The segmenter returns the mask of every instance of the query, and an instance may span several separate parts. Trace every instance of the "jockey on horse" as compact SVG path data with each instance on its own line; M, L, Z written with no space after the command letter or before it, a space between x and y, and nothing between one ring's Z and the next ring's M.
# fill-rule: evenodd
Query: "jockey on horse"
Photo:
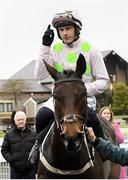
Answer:
M97 116L95 111L96 107L96 100L95 95L101 93L108 88L109 84L109 78L103 59L102 55L99 50L95 48L89 43L85 40L81 39L80 32L82 28L82 24L81 19L78 14L74 11L65 11L64 13L60 13L56 14L52 21L53 28L56 28L58 37L62 42L60 42L51 47L52 43L54 39L54 31L50 28L50 24L48 27L42 38L42 45L40 51L39 57L36 63L35 68L35 77L40 80L42 80L50 75L46 69L44 61L45 61L54 67L57 71L61 73L64 69L69 70L67 69L75 70L76 64L77 59L80 53L82 53L86 60L87 68L82 78L83 81L86 87L87 91L88 99L87 97L88 111L87 126L92 127L97 137L101 137L106 139L103 129ZM37 113L36 118L36 129L38 133L37 140L30 154L29 158L32 163L34 162L37 156L36 150L38 150L40 144L42 143L43 139L51 125L54 119L54 110L53 99L51 96L48 101L44 103Z

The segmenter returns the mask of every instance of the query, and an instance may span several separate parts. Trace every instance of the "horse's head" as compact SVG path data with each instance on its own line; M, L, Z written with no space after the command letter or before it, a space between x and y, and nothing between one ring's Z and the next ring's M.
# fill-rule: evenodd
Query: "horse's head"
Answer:
M82 81L82 76L86 69L86 62L84 57L81 53L77 61L76 67L76 71L65 71L62 73L57 72L55 69L46 63L45 62L48 71L54 79L55 80L53 94L55 109L55 114L57 125L59 128L62 139L66 149L67 150L71 152L75 152L79 150L81 146L81 142L83 139L83 135L86 122L87 110L86 112L87 108L86 98L87 94L85 86L83 82Z

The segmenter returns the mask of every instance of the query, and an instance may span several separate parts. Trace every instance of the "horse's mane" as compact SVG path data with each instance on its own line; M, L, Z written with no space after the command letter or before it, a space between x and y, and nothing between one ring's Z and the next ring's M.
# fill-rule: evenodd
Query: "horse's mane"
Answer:
M62 74L62 76L63 78L74 77L74 71L70 70L64 70Z

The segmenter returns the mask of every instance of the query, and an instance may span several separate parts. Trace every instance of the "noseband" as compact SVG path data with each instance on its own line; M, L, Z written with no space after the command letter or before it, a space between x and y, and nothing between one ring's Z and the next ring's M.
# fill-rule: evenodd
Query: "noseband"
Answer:
M70 123L75 122L78 120L76 119L81 119L84 123L84 125L83 130L85 128L85 124L87 117L87 111L86 114L86 118L80 115L76 114L70 114L66 115L60 119L59 123L58 120L58 119L55 114L55 121L57 125L57 128L60 129L60 124L63 122ZM79 82L84 86L84 84L82 80L81 79L73 78L67 78L69 79L64 79L56 81L54 84L55 85L62 83L70 82L74 81Z
M60 123L63 121L69 123L77 120L77 118L78 118L84 121L84 118L81 116L77 114L69 114L67 115L62 118L61 117Z

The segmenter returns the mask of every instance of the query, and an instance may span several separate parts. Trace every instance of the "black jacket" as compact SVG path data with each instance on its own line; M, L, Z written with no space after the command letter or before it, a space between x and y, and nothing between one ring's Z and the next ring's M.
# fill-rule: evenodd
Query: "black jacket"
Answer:
M20 130L15 127L14 128L7 132L4 138L4 140L1 148L1 152L6 161L10 163L11 168L14 168L15 170L22 171L28 169L33 168L29 161L28 162L28 157L32 147L35 141L36 137L36 132L35 132L31 129L27 127L25 127L27 128L23 131Z

